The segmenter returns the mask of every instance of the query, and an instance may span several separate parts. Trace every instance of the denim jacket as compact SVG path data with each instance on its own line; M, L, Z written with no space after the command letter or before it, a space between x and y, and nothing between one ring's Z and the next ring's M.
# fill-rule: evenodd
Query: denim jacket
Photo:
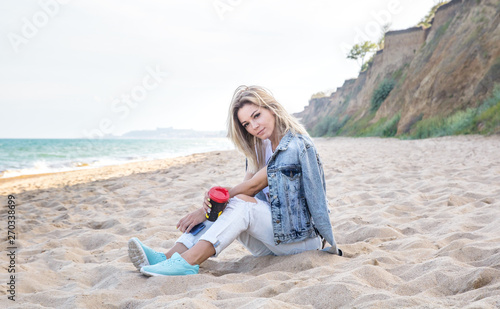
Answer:
M271 208L273 224L274 239L276 244L297 242L320 234L332 247L329 253L338 253L329 217L328 203L326 196L326 188L322 163L310 138L304 135L293 133L289 131L281 140L268 163L267 172Z

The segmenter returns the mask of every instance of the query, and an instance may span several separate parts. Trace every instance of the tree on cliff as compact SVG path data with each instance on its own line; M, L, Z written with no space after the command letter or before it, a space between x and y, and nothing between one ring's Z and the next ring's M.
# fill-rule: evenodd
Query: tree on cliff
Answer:
M377 48L377 44L369 41L366 41L361 44L355 44L350 51L347 56L348 59L361 60L361 70L362 72L365 68L365 64L364 60L368 53L374 52Z
M322 92L318 92L312 95L311 98L311 99L320 98L326 97L328 95L325 92L321 91Z
M445 4L446 4L451 1L449 1L439 0L437 4L434 5L428 13L417 25L417 27L420 27L427 28L431 26L431 23L433 19L438 8Z
M381 28L381 32L380 37L377 44L378 45L378 49L380 50L384 49L385 41L385 37L386 33L390 30L391 24L392 23L385 23Z
M385 45L385 36L386 34L389 30L391 26L391 24L389 23L385 23L381 28L381 35L377 43L378 50L383 50ZM367 61L363 64L361 68L361 72L365 71L366 70L370 67L373 62L375 54L372 54L368 61Z

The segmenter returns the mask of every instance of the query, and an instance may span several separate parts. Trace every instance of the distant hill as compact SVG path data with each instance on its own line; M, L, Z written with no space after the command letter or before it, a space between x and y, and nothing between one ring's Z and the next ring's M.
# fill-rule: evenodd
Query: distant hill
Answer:
M500 0L480 0L476 1L454 0L442 6L437 10L429 28L416 27L404 30L386 32L384 49L377 52L370 67L355 79L346 80L344 85L328 96L312 98L302 112L295 114L313 136L392 136L418 138L456 134L479 133L483 134L500 133Z
M155 130L141 130L131 131L124 134L120 136L114 136L114 138L146 139L158 139L181 138L203 138L226 137L226 131L199 131L191 130L175 129L170 127L168 128L158 128Z

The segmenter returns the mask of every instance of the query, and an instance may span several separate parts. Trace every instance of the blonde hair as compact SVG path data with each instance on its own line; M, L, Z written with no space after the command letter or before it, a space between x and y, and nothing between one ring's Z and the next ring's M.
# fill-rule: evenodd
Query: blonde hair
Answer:
M259 86L248 86L242 85L235 90L229 109L227 124L228 137L233 143L237 149L245 155L248 160L248 168L250 172L254 173L266 165L265 158L265 150L263 146L262 140L251 135L241 124L238 118L237 114L240 108L247 104L253 104L270 110L275 116L275 126L274 130L277 130L278 136L281 139L289 130L295 133L306 135L308 134L304 127L299 123L297 119L289 114L281 104L277 101L269 90Z

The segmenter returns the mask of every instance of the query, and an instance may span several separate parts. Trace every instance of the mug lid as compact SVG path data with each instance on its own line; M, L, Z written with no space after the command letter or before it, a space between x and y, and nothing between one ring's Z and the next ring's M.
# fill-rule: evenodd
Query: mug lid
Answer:
M228 191L226 188L220 187L212 187L209 191L209 195L211 200L218 203L224 203L228 200L230 196Z

